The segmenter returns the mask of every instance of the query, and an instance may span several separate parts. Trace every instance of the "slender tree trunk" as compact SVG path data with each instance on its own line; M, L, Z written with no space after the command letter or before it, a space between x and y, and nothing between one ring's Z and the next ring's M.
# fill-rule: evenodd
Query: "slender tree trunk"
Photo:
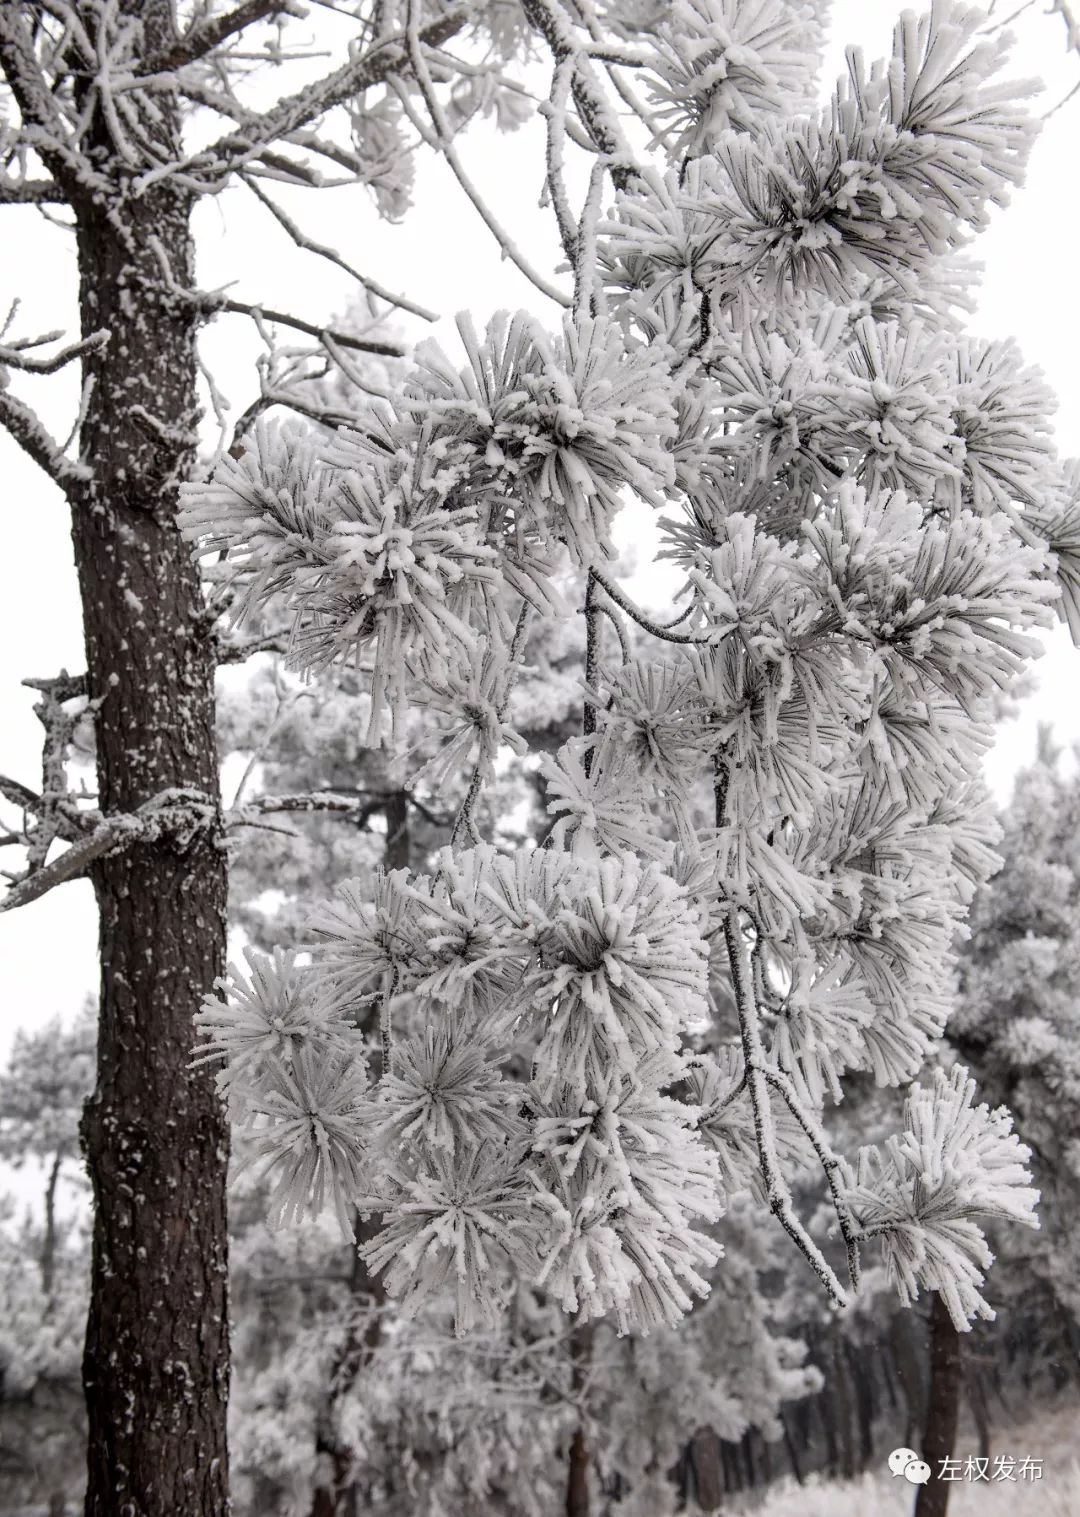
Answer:
M578 1420L573 1433L569 1449L565 1512L567 1517L589 1517L590 1508L589 1485L589 1471L590 1455L584 1421L584 1401L592 1349L593 1323L587 1322L576 1325L571 1334L570 1347L572 1366L572 1395L578 1406Z
M720 1455L720 1441L714 1429L708 1426L701 1426L695 1431L689 1446L689 1460L692 1471L694 1492L698 1505L703 1512L710 1513L721 1509L723 1497L723 1480Z
M800 1486L805 1482L801 1469L797 1446L792 1432L790 1418L781 1405L779 1413L785 1446L795 1479Z
M952 1456L955 1447L963 1373L959 1334L954 1326L942 1297L935 1292L931 1316L930 1351L930 1378L926 1422L919 1453L931 1470L930 1480L919 1488L914 1517L946 1517L951 1482L940 1479L940 1461Z
M54 1155L45 1189L44 1230L40 1261L43 1294L47 1303L51 1300L54 1282L56 1239L56 1229L55 1206L57 1185L64 1154L58 1152Z
M197 438L195 323L190 307L167 292L154 240L179 286L195 284L189 196L166 178L137 197L98 102L91 113L85 140L102 185L75 203L82 332L109 331L109 345L86 364L91 387L81 434L81 455L94 472L73 508L73 540L83 608L90 698L95 703L99 798L102 813L129 813L165 791L197 797L204 820L188 834L147 838L93 865L102 973L96 1088L84 1111L82 1134L95 1201L91 1296L83 1369L89 1424L86 1517L217 1517L227 1511L226 1409L228 1382L226 1179L229 1131L208 1070L192 1071L193 1014L224 969L226 880L214 738L214 657L196 569L175 525L177 485L192 476ZM161 47L175 35L171 0L118 0L117 11L142 25L144 51ZM181 157L177 99L162 89L142 127L168 158ZM82 24L96 33L102 8L80 4Z
M844 1479L853 1479L855 1472L855 1461L850 1380L848 1375L842 1335L837 1329L833 1334L831 1347L833 1368L832 1385L841 1454L841 1469Z

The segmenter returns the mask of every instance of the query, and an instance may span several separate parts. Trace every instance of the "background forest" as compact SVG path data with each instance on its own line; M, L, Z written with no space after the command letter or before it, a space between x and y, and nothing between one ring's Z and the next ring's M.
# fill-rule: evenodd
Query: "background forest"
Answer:
M849 84L811 77L826 49L827 4L678 0L676 4L9 6L0 35L8 93L0 199L79 227L83 341L39 359L59 337L0 334L0 422L72 502L90 645L90 675L29 681L45 736L40 792L3 776L5 846L19 850L5 908L93 877L103 918L104 1000L26 1017L0 1075L0 1154L19 1197L0 1203L0 1513L72 1511L84 1499L87 1430L81 1381L138 1369L137 1311L103 1313L114 1261L161 1237L108 1231L130 1192L101 1096L143 1112L133 1030L164 1008L160 1043L190 1089L203 1158L224 1152L216 1088L234 1118L228 1183L231 1499L238 1517L671 1517L677 1510L1070 1512L1080 1505L1080 781L1046 729L998 822L978 774L998 726L1027 692L1052 608L1080 636L1080 468L1058 458L1048 418L1053 401L1014 344L967 335L976 273L962 251L1020 181L1037 126L1004 64L998 19L940 4L895 31L891 64L849 58ZM526 293L439 338L456 357L414 346L436 314L351 262L357 238L298 215L295 197L326 186L305 156L366 187L375 214L407 231L416 177L438 158ZM344 275L351 291L319 323L248 301L232 288L234 268L196 217L197 236L150 216L217 207L232 183L297 251ZM483 143L533 132L548 240L516 242L471 179L463 158ZM183 594L144 617L147 582L113 572L94 517L119 522L121 554L147 529L147 563L169 562ZM21 397L40 375L82 369L71 458ZM129 1390L91 1397L89 1513L109 1513L117 1451L95 1453ZM221 1382L178 1351L159 1367L171 1408L200 1404ZM217 730L153 768L217 669ZM887 1470L894 1449L915 1450L956 1484L918 1491ZM178 657L170 700L131 669L198 647L199 677ZM181 1295L224 1270L224 1207ZM150 976L171 880L172 995ZM305 86L266 110L281 74L332 64L331 87ZM164 310L175 345L158 343L156 380L130 356ZM1055 48L1077 66L1080 37L1067 6L1050 6ZM205 357L258 393L233 407ZM225 349L217 318L243 318L250 345ZM227 133L206 149L192 122L216 113ZM228 862L229 979L219 979ZM84 1152L99 1202L93 1249ZM496 1194L471 1233L458 1220Z

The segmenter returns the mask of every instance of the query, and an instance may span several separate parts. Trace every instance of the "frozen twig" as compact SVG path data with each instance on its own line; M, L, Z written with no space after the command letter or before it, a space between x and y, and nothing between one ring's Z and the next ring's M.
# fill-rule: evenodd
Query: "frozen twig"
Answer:
M432 78L423 57L424 34L418 25L416 0L409 0L408 48L411 68L435 130L435 145L443 155L462 188L499 244L504 253L537 289L561 306L570 306L570 299L532 267L511 238L498 221L464 169L452 140L452 131L436 95Z
M840 1307L848 1305L847 1293L833 1270L797 1215L778 1154L768 1090L768 1071L758 1023L746 946L736 907L731 906L724 916L723 931L740 1029L747 1086L752 1108L756 1140L768 1206L812 1268L831 1299Z

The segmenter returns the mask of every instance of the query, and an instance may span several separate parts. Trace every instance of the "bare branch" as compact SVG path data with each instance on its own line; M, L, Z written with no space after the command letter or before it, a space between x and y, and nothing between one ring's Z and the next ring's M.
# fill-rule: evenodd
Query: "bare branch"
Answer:
M70 497L76 487L92 477L88 465L69 459L31 408L8 391L0 388L0 423L20 446L57 485Z
M247 187L271 213L288 234L297 247L327 259L357 280L365 290L392 305L416 315L425 321L432 322L438 319L438 314L414 303L403 296L392 294L371 278L361 273L350 264L333 248L319 243L308 237L280 206L275 203L258 185L249 174L241 175Z
M245 639L231 639L218 633L215 639L217 661L219 665L229 665L243 662L258 653L269 652L284 654L288 652L289 630L285 628L270 633Z
M378 42L374 47L327 76L282 99L266 112L245 118L242 128L225 136L182 163L152 171L139 182L145 185L167 173L195 171L204 175L206 191L214 191L227 176L247 165L265 150L371 86L408 69L408 55L400 37L391 37ZM467 6L455 7L421 31L421 41L438 47L460 31L470 17Z
M171 790L154 797L133 813L107 816L89 833L76 841L52 862L32 871L15 881L0 904L0 912L11 910L40 898L58 885L84 874L89 865L101 858L141 843L152 842L167 834L176 835L181 842L215 825L219 813L212 798L199 792Z
M241 825L248 817L282 813L336 813L356 816L379 809L386 804L387 795L381 792L368 794L345 795L330 791L316 791L303 793L266 795L255 798L231 809L226 815L226 820L233 825Z
M219 293L189 290L170 285L170 292L191 306L208 314L227 313L243 315L255 320L284 325L301 332L319 341L328 336L341 347L383 356L400 358L405 356L405 348L399 344L369 341L328 327L321 327L289 314L261 305L239 301Z
M22 13L24 7L0 4L0 68L7 80L23 120L21 139L38 154L56 183L66 191L68 199L92 189L96 181L103 188L109 187L96 176L89 163L71 147L68 130L48 82L42 74Z
M11 345L0 345L0 366L38 374L52 374L71 362L89 353L100 351L109 341L110 335L107 330L101 329L78 342L70 345L48 359L26 357L25 348L50 339L40 339L34 343L22 343Z
M737 910L733 905L724 915L723 929L740 1028L747 1087L750 1096L759 1158L769 1207L816 1274L831 1299L840 1307L848 1304L847 1294L832 1268L796 1214L791 1195L778 1155L767 1086L766 1061L762 1045L752 985L752 976Z
M505 254L534 286L560 306L570 307L570 299L531 267L512 239L498 221L464 169L452 139L453 135L444 112L435 93L433 83L423 56L424 33L410 20L408 35L409 57L414 75L435 130L435 145L444 157L458 181ZM398 95L404 109L424 136L428 136L415 117L403 92L399 90ZM410 18L415 11L415 0L409 0Z
M303 11L291 0L245 0L232 10L210 18L188 29L174 44L144 60L137 71L141 75L172 73L201 58L251 25L278 14L304 15Z
M57 182L53 179L14 181L0 176L0 205L28 204L33 205L68 203L68 196Z

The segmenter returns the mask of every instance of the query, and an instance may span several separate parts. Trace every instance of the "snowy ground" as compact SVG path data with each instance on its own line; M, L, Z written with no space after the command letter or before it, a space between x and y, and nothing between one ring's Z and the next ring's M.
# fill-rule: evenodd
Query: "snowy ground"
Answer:
M1012 1432L995 1432L992 1454L1042 1460L1042 1480L954 1482L948 1504L950 1517L1068 1517L1080 1514L1080 1407L1073 1405L1053 1412ZM881 1474L867 1474L852 1482L835 1483L813 1477L800 1487L789 1477L776 1484L765 1502L741 1508L755 1517L872 1517L910 1517L914 1507L916 1489L901 1478L892 1477L884 1467ZM957 1453L965 1457L976 1451L961 1437Z

